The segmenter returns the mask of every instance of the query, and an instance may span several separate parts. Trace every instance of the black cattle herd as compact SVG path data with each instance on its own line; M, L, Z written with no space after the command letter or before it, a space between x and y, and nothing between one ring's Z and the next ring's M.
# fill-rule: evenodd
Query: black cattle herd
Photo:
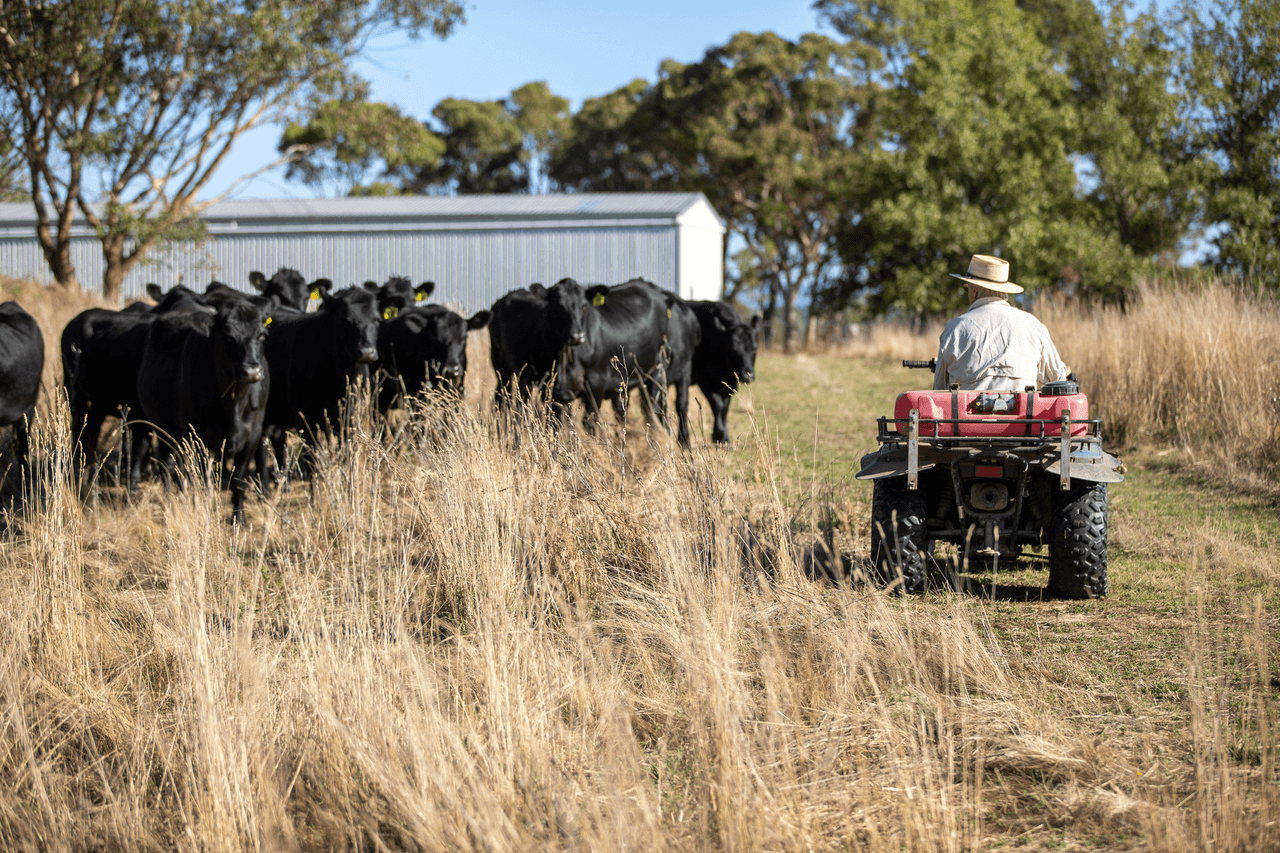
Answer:
M467 367L466 333L488 326L499 410L538 399L558 421L576 400L584 403L584 426L591 430L606 399L623 419L631 391L638 389L647 414L666 426L669 388L674 386L679 443L688 445L688 392L695 383L708 399L714 416L713 441L728 442L727 410L738 383L752 381L760 317L745 322L724 302L686 300L643 279L585 288L572 279L514 290L468 318L426 301L434 289L430 282L415 286L403 277L335 290L330 279L306 280L298 271L282 268L269 278L256 271L249 275L254 294L214 281L200 294L179 284L166 292L154 284L146 290L154 303L136 302L122 310L88 309L69 321L61 336L63 382L70 409L76 477L96 469L95 454L105 417L119 417L127 426L128 487L136 489L149 462L172 474L177 450L195 438L222 458L223 485L231 490L234 520L243 521L249 464L254 464L264 490L270 487L272 466L283 471L286 436L291 432L301 439L300 475L309 476L315 442L338 428L349 392L367 382L381 415L428 388L462 394ZM37 322L13 301L0 305L0 425L14 425L13 455L24 463L43 368L44 342Z

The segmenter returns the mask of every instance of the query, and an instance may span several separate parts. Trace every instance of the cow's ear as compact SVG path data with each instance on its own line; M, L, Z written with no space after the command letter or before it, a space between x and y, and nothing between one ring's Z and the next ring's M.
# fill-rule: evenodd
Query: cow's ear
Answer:
M249 273L249 281L254 288L259 291L262 291L266 285L266 278L262 272L254 270Z
M752 317L750 324L752 331L758 331L762 322L762 319L760 315L757 314Z
M145 290L148 296L154 301L159 302L163 300L164 294L158 283L150 282L145 285Z
M425 281L414 289L415 297L415 301L423 301L433 293L435 289L435 283L432 281Z
M368 290L374 292L378 291L380 287L377 282L373 281L366 281L363 283L363 287Z
M598 307L602 306L605 302L606 296L610 288L606 285L594 285L585 291L585 297L593 306Z
M491 315L490 310L481 310L467 319L467 327L468 331L476 330L485 327L489 322Z
M547 290L543 284L539 282L535 282L528 287L529 291L535 295L542 297L547 296Z
M333 284L331 280L326 278L319 278L311 283L310 288L313 292L318 290L325 294L331 292L333 288Z

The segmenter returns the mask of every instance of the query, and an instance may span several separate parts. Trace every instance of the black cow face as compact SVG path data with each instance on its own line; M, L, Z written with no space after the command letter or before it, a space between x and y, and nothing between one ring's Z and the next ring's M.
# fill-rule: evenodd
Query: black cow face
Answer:
M730 343L727 352L731 368L741 383L750 383L754 378L754 367L758 345L758 333L761 322L760 315L754 315L750 324L735 322L731 332Z
M428 380L432 388L446 387L462 394L467 366L466 350L468 322L454 312L443 309L433 313L428 327L424 329L425 339L430 341L426 356Z
M270 310L274 302L261 298L228 301L214 317L213 334L215 355L219 376L229 384L246 385L258 382L263 378L265 362L263 344L271 321Z
M548 329L552 340L561 345L577 346L585 342L585 334L583 319L588 303L583 288L572 278L564 278L546 292L548 302L547 313Z
M377 359L377 330L381 318L378 311L377 298L368 290L361 288L347 288L323 299L323 310L336 318L334 333L333 350L342 364L350 366L350 376L367 377L369 365Z
M393 307L398 311L411 306L423 304L434 290L435 286L434 282L428 281L416 286L405 276L392 276L381 286L371 281L364 282L364 288L376 293L380 311L385 312L388 307Z
M276 298L279 304L298 310L305 310L311 299L321 299L334 287L329 279L322 278L308 284L302 274L296 270L282 267L268 280L260 271L252 271L249 276L250 283L264 296Z

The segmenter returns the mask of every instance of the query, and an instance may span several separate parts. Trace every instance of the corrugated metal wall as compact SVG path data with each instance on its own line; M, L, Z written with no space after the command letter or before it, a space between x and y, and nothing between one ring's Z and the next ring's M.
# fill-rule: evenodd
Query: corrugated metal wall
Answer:
M486 307L507 291L537 281L549 285L568 275L583 283L618 283L636 275L673 290L679 282L675 223L670 226L411 232L267 233L222 232L200 245L174 244L133 270L124 283L125 299L141 296L146 282L154 281L167 288L180 280L199 291L215 279L249 291L248 272L258 269L269 276L281 266L296 268L310 280L327 276L339 287L371 280L380 282L392 275L404 275L416 282L433 279L438 285L433 301L454 305L468 313ZM0 271L12 276L49 280L47 268L34 238L0 237ZM83 287L96 290L104 268L97 240L76 240L72 254Z

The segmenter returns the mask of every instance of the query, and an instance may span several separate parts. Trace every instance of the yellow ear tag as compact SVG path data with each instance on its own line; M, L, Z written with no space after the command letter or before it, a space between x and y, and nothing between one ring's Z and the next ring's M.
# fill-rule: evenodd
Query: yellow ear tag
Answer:
M269 326L272 322L272 317L268 316L265 320L264 323L264 327Z
M383 318L388 320L393 319L398 316L398 309L394 306L388 306L383 313Z
M672 311L669 307L666 312L668 320L669 319L670 319L672 315Z
M598 307L602 306L605 302L605 294L599 293L593 297L592 304L594 307Z
M317 299L321 298L319 288L315 288L310 291L310 299Z
M415 293L415 301L419 302L423 301L427 298L425 294L421 293Z

